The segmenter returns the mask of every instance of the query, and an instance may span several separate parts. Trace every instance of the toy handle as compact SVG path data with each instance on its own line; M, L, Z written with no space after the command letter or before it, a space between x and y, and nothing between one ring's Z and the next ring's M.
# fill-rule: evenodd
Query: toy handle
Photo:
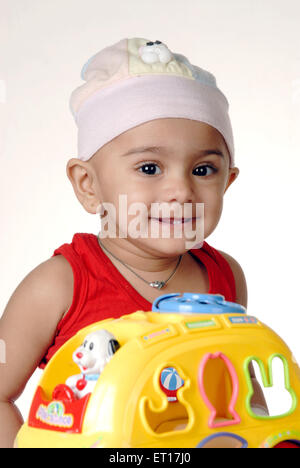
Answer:
M242 305L224 300L224 296L217 294L208 294L186 293L174 293L160 296L154 300L152 307L152 311L160 313L196 314L215 314L238 313L246 313L246 309Z

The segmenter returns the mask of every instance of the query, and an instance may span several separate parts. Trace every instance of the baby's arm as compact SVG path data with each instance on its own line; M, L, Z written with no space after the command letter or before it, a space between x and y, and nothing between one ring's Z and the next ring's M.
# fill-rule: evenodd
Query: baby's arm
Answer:
M0 322L0 339L5 342L6 350L6 364L0 364L0 448L12 447L15 437L23 422L22 416L14 403L23 391L28 380L38 365L53 340L58 323L72 301L70 294L70 285L72 270L66 259L60 255L48 260L38 266L26 276L13 293L6 307Z

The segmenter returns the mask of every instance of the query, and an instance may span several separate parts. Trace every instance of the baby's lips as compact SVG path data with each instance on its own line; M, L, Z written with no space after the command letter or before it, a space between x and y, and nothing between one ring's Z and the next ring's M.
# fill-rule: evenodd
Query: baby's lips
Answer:
M188 222L189 222L192 220L194 221L200 218L196 217L182 218L170 217L172 218L161 218L151 217L148 219L153 219L157 221L168 223L172 222L172 224L175 220L175 222L179 222L179 221L183 223Z

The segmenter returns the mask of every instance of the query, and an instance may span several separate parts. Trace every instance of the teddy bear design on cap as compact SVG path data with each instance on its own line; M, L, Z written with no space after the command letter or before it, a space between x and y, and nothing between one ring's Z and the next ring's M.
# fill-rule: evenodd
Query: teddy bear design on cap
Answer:
M144 46L139 47L139 54L144 63L151 64L159 62L166 64L170 62L173 58L172 54L165 44L160 41L156 40L155 42L149 42Z

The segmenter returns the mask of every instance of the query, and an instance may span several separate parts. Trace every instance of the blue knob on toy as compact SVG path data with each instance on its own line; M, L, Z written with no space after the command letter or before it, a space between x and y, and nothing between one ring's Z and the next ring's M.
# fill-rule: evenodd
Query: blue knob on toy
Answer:
M246 309L242 305L235 303L226 301L222 295L187 293L175 293L159 296L153 303L151 311L163 313L175 313L216 314L239 313L246 313Z

